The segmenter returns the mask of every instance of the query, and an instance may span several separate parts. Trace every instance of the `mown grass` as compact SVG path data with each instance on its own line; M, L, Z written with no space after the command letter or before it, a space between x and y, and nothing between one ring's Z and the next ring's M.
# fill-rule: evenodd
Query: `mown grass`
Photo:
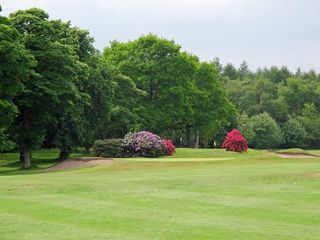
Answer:
M267 151L250 150L247 154L239 154L216 149L179 149L174 157L162 158L160 162L153 159L140 159L136 161L129 159L118 159L113 164L65 171L44 172L45 167L55 164L58 153L45 151L32 155L35 159L33 169L26 171L18 170L17 154L7 154L0 157L0 239L6 240L69 239L149 239L240 239L318 240L320 235L320 158L306 159L282 159L276 155Z

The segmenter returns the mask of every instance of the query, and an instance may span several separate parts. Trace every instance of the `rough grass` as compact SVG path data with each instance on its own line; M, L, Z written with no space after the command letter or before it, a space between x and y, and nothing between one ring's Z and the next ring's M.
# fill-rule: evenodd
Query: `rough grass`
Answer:
M44 168L54 164L58 153L45 151L32 155L36 159L34 169L26 171L18 171L17 154L7 154L0 157L0 238L6 240L71 239L133 239L163 239L167 240L192 239L245 239L318 240L320 235L320 177L320 158L312 159L282 159L270 152L249 150L248 154L242 154L210 149L193 150L179 148L175 157L163 158L159 161L123 159L116 160L114 164L66 171L44 172Z

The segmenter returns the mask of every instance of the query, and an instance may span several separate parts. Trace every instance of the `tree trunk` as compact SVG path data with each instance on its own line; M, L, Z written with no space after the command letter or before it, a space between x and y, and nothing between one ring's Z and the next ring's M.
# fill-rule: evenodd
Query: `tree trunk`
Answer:
M208 148L208 139L206 138L204 142L204 148Z
M30 153L28 149L23 149L20 154L20 159L22 162L22 167L23 169L27 169L31 167L31 164Z
M20 151L20 160L22 164L22 168L25 169L27 169L31 167L31 163L30 150L28 144L24 143L26 142L26 139L24 138L23 142L19 143L21 144ZM21 112L22 112L22 131L27 131L29 128L29 112L27 108L23 108Z
M199 129L197 129L196 132L195 144L195 148L199 148Z
M192 125L188 124L186 126L186 136L187 146L188 148L192 148L193 146L192 141L193 143L192 139L192 135L191 130Z
M60 154L59 159L62 160L66 160L68 158L69 154L69 152L68 151L64 149L60 149Z
M86 154L90 154L90 146L85 146L85 152Z

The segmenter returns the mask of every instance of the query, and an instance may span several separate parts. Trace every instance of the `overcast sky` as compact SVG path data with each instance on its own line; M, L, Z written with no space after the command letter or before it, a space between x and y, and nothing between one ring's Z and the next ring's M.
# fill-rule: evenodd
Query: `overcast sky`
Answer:
M233 62L237 67L244 59L248 62L251 69L275 65L279 66L286 65L293 71L300 67L304 70L313 69L320 72L320 0L160 0L66 0L62 1L56 0L1 0L3 16L20 9L24 9L32 7L38 7L47 11L53 19L59 18L63 20L70 20L72 24L89 30L96 41L95 46L101 50L112 40L126 41L138 37L142 34L155 33L162 37L173 39L182 46L184 50L199 56L201 60L211 60L215 57L219 57L222 63Z

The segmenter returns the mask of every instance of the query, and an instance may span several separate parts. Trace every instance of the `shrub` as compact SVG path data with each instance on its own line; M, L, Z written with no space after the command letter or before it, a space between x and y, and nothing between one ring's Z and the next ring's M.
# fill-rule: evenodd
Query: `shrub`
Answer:
M95 141L94 146L94 151L96 156L105 157L121 157L125 154L124 153L122 146L122 140L120 139L107 139L105 140L99 140Z
M306 139L307 135L306 130L298 120L294 119L289 119L284 125L282 129L282 134L284 143L283 144L284 147L289 148L302 148L306 147Z
M130 155L134 155L135 151L134 142L135 142L135 138L134 133L130 132L128 133L127 133L121 141L121 145L125 153L125 154Z
M124 138L122 141L122 146L124 149L126 153L131 153L133 157L134 156L156 157L162 155L165 147L165 141L163 140L157 135L147 131L142 131L140 132L132 133L128 133Z
M176 147L175 146L172 142L171 140L167 139L164 140L165 146L163 152L164 154L168 156L172 156L175 152Z
M253 124L255 134L253 140L253 145L254 147L259 149L274 148L279 147L282 141L282 138L281 131L275 120L267 113L263 113L252 117L251 120Z
M228 133L226 138L222 145L222 148L226 148L228 152L229 151L242 152L246 152L248 148L246 139L244 138L238 130L235 129Z

